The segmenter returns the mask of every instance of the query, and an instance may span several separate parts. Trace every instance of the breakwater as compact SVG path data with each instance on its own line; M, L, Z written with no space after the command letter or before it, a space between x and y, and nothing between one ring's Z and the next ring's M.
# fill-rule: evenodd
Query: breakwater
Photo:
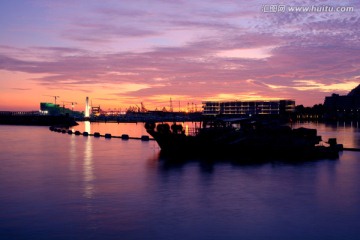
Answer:
M146 141L155 140L146 135L144 135L140 137L132 137L127 134L123 134L119 136L108 133L102 134L98 132L91 133L84 131L84 132L68 130L63 128L59 128L52 126L49 129L49 130L54 132L72 135L73 134L79 136L81 135L85 137L94 137L98 138L103 137L107 139L115 138L119 138L123 140L130 140L128 139L137 140Z

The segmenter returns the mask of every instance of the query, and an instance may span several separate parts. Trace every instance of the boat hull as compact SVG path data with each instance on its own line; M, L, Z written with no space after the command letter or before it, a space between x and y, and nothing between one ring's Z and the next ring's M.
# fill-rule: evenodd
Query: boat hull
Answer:
M245 135L240 133L227 134L214 137L210 135L187 136L184 134L175 134L171 132L163 133L152 130L147 131L157 142L163 155L170 156L200 156L222 158L220 157L242 159L266 160L271 159L283 159L291 161L325 158L334 159L338 158L339 149L335 147L316 146L314 142L304 138L299 138L298 136L291 134L279 135L275 136L271 135L255 135L257 134Z

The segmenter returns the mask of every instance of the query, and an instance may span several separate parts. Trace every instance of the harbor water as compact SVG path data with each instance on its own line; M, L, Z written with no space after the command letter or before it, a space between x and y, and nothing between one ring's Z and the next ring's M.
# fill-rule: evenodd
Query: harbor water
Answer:
M256 165L237 165L224 161L207 162L194 160L183 163L170 164L159 156L160 149L155 141L149 141L96 138L51 132L48 127L0 125L0 240L44 239L60 240L71 239L110 239L133 240L144 239L171 240L184 239L193 240L212 239L323 239L360 239L360 152L343 151L337 160L325 160L297 163L274 162ZM360 129L357 122L329 124L307 123L300 126L316 128L325 140L335 136L345 147L360 148ZM132 137L147 135L142 123L95 123L81 122L74 130L105 133L120 136L125 133Z

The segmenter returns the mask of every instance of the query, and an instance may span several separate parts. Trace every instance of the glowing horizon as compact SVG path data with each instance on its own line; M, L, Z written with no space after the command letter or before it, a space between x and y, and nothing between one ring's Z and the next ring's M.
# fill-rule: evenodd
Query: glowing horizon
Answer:
M249 4L231 0L224 3L208 0L197 2L155 0L151 2L140 0L135 3L129 0L104 2L99 0L57 2L45 0L33 1L1 1L0 6L3 11L1 21L2 37L0 41L0 110L38 110L40 102L54 102L51 96L60 96L57 103L76 102L75 110L84 111L86 95L94 105L105 109L123 109L143 103L148 109L170 108L170 97L176 109L192 104L199 106L205 100L221 100L294 99L297 105L311 106L323 102L325 97L335 93L344 95L360 83L359 13L360 3L352 1L342 1L340 6L352 6L355 10L351 12L285 12L268 13L263 10L268 1L257 0ZM302 5L335 5L332 1L307 1ZM287 5L295 5L296 1L288 0Z

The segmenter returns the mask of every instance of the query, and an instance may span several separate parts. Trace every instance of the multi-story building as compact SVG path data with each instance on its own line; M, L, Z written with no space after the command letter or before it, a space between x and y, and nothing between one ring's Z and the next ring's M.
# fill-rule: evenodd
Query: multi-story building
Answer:
M221 115L244 115L248 116L255 115L262 115L266 114L271 115L279 115L294 112L295 108L295 100L264 100L262 101L205 101L201 104L203 104L203 115L214 115L212 116Z

